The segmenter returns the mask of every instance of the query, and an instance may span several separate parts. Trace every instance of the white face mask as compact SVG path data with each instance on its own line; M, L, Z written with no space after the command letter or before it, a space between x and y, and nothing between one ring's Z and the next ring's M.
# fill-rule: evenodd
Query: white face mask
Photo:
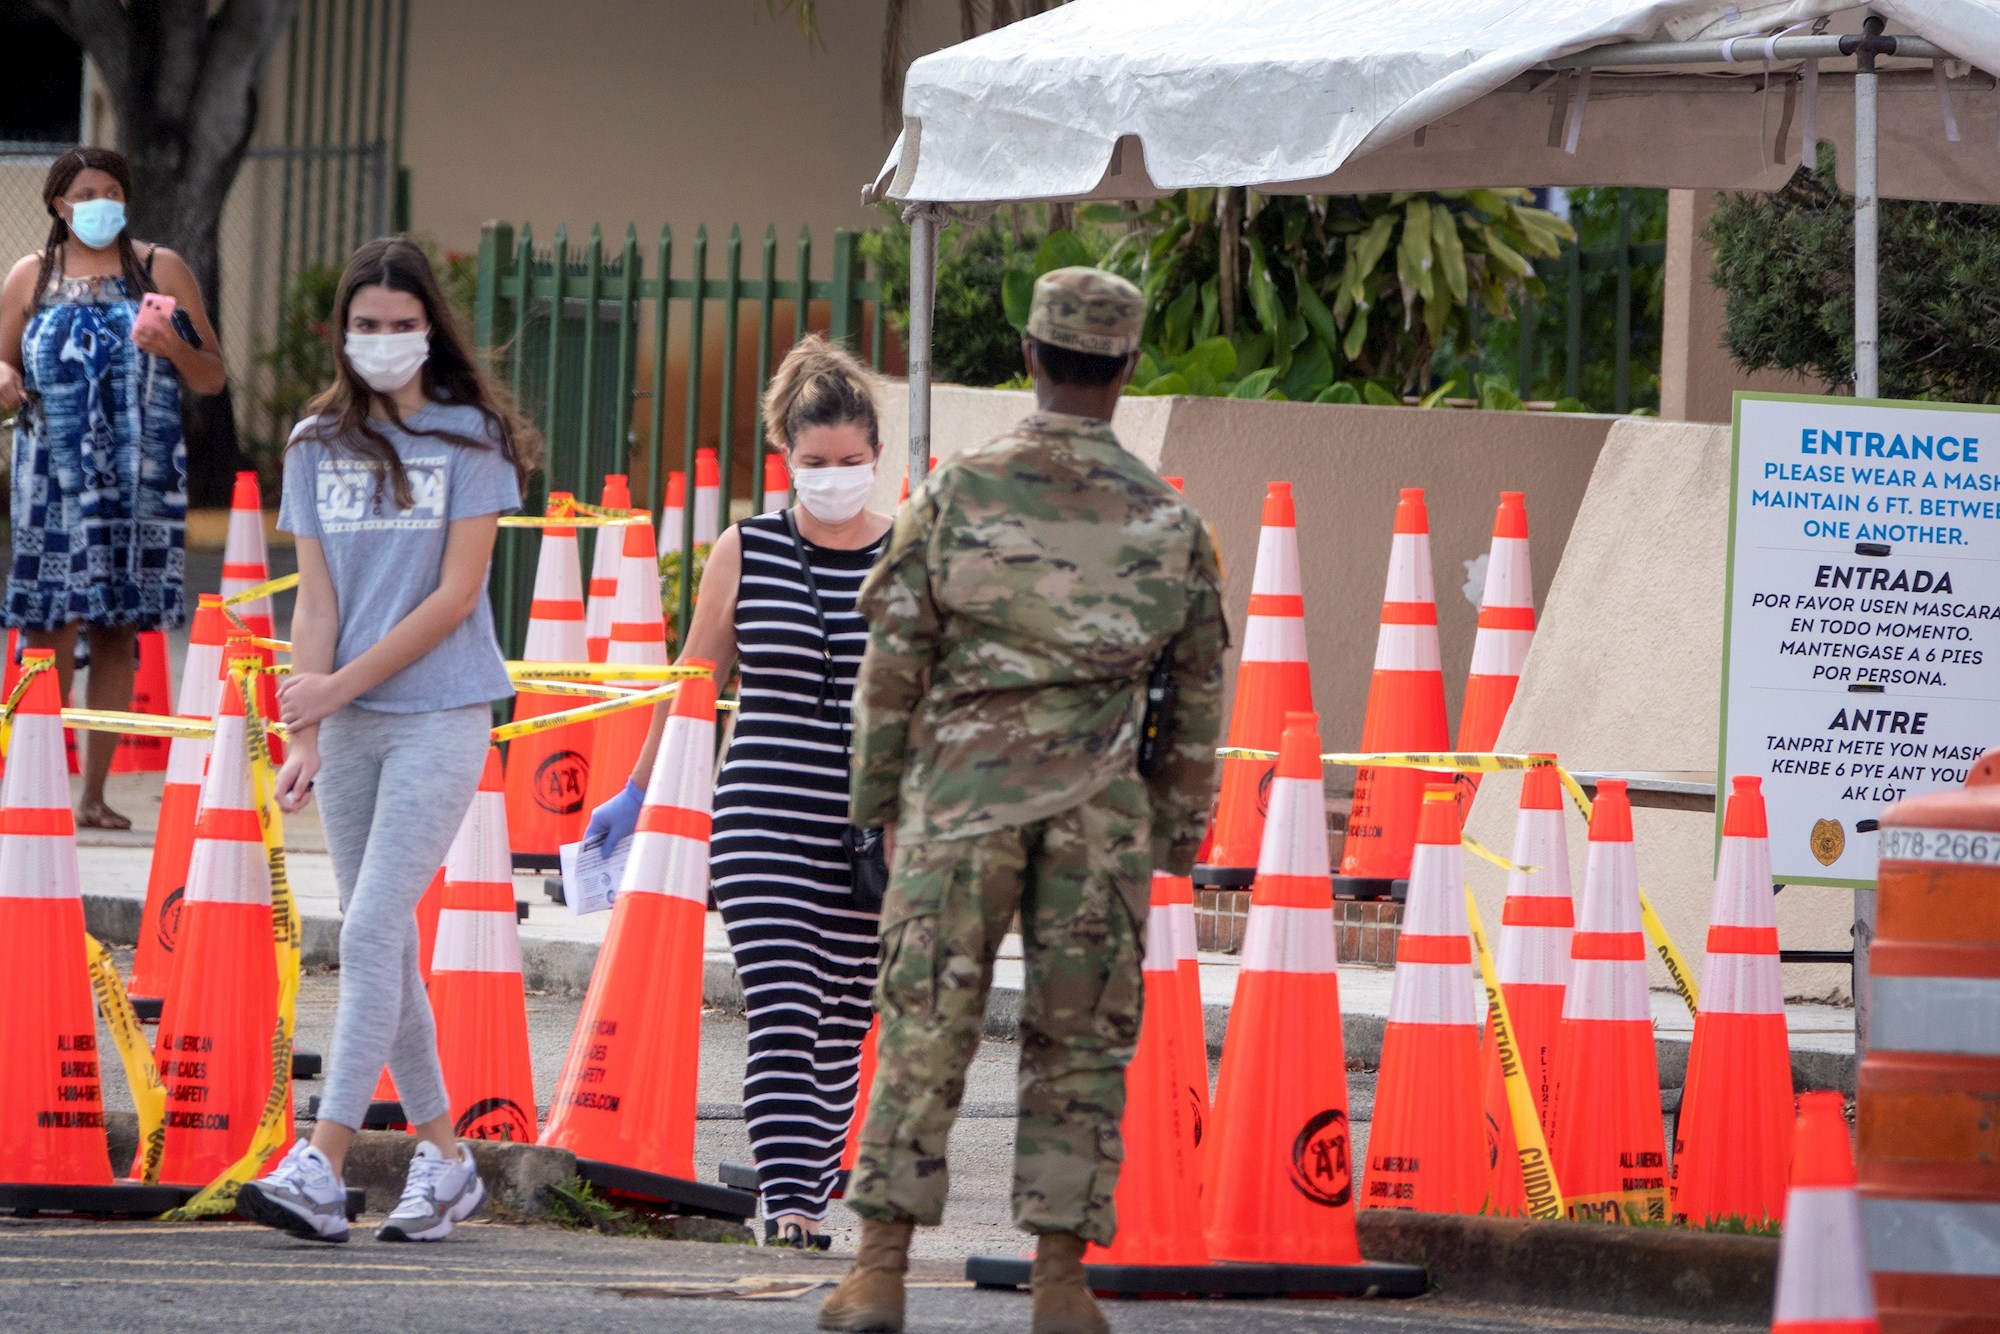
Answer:
M844 467L797 469L792 476L801 504L816 518L825 523L836 524L849 520L861 512L872 489L875 475L875 465L871 463Z
M350 332L345 335L344 348L348 360L362 380L377 392L387 394L403 388L420 372L428 357L428 330L403 333L369 334Z

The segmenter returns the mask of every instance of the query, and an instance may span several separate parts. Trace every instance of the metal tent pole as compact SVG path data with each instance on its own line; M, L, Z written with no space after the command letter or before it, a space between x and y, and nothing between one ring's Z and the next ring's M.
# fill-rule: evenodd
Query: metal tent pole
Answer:
M911 229L909 346L908 350L908 480L912 490L920 486L931 468L931 395L933 326L937 256L937 230L941 207L934 204L914 203L904 212Z

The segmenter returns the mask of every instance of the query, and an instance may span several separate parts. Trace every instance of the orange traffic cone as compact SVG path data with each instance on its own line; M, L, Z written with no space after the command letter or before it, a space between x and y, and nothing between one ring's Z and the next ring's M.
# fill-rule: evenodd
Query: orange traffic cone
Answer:
M835 1196L844 1195L846 1186L857 1163L861 1130L865 1122L873 1084L878 1068L878 1046L880 1022L878 1014L873 1020L861 1046L856 1099L842 1154Z
M668 663L659 574L651 525L643 520L622 527L624 549L605 660L608 664L662 666ZM630 778L646 737L647 728L630 714L609 716L594 724L583 811L592 811L622 790ZM658 682L633 682L650 686Z
M130 988L135 1003L144 1018L155 1018L168 986L203 779L210 746L207 737L172 738ZM219 594L201 594L192 624L177 713L187 718L213 718L221 691L223 645L228 626Z
M553 866L560 846L580 840L588 814L586 806L591 728L570 726L518 737L508 743L506 774L507 825L515 853L536 865ZM522 659L529 662L573 663L588 660L576 528L561 526L543 529ZM515 695L513 718L518 721L536 718L577 702L563 697L522 691Z
M429 992L435 1016L439 1054L456 1134L463 1138L534 1142L536 1131L536 1109L499 752L489 750L482 784L446 857L443 911L438 921Z
M720 532L721 481L717 451L711 447L697 450L693 503L695 507L694 542L697 547L712 546Z
M106 1145L95 1020L88 974L80 879L64 761L59 692L51 650L29 650L25 666L46 662L29 683L14 718L9 765L0 786L0 974L8 979L6 1014L0 1025L0 1182L7 1186L111 1186L112 1176Z
M1456 749L1463 752L1491 751L1518 686L1521 669L1532 643L1535 621L1527 523L1523 492L1502 492L1495 518L1467 687L1460 718ZM1476 786L1478 775L1468 775L1467 797Z
M1438 642L1427 513L1422 489L1404 488L1398 504L1376 654L1361 744L1364 753L1440 752L1449 744ZM1363 767L1358 771L1335 893L1362 898L1390 896L1409 875L1420 802L1428 778L1420 769Z
M1778 1267L1772 1334L1876 1334L1880 1327L1864 1237L1855 1165L1841 1094L1810 1091L1799 1096L1795 1140Z
M624 528L600 527L595 529L586 614L586 646L590 662L603 662L608 646L613 608L615 604L624 545ZM631 504L628 477L621 474L608 474L605 479L601 495L601 508L617 512L629 511Z
M271 889L258 815L252 806L243 705L233 681L223 687L195 836L172 971L155 1049L166 1090L166 1128L160 1180L203 1186L235 1163L250 1145L272 1085L272 1037L277 1011L278 982L273 951ZM254 652L236 649L234 661L255 662ZM290 1122L289 1095L284 1118Z
M908 501L910 492L910 482L907 473L900 483L898 502L899 507Z
M1484 992L1476 993L1463 887L1464 876L1453 784L1437 783L1424 794L1382 1048L1363 1194L1365 1206L1449 1213L1483 1212L1491 1189L1481 1091L1479 1044Z
M1186 1093L1190 1082L1182 1051L1181 976L1174 946L1172 877L1154 875L1143 965L1144 1008L1138 1044L1126 1071L1126 1103L1121 1127L1124 1157L1114 1196L1118 1230L1110 1247L1089 1246L1085 1262L1101 1266L1179 1266L1207 1264L1208 1255L1200 1224L1200 1183Z
M1270 482L1264 503L1260 539L1228 738L1230 747L1276 751L1288 714L1312 710L1295 515L1290 482ZM1270 807L1276 762L1271 760L1224 759L1220 800L1207 862L1194 868L1196 885L1239 889L1250 885L1256 877L1266 812Z
M1569 972L1573 915L1567 843L1563 827L1562 790L1551 755L1537 755L1551 763L1528 768L1523 775L1512 856L1494 968L1507 1006L1513 1038L1543 1129L1547 1133L1556 1048ZM1494 1170L1494 1210L1506 1215L1526 1215L1527 1201L1499 1051L1489 1026L1484 1060L1487 1127Z
M669 475L659 521L657 554L664 558L670 551L677 553L681 550L686 499L686 473L676 469Z
M1558 1039L1551 1113L1551 1156L1570 1217L1583 1221L1667 1222L1666 1158L1652 1018L1646 979L1646 949L1641 926L1630 808L1623 780L1601 780L1589 828L1588 859L1571 950L1571 972Z
M141 631L135 639L135 680L130 712L158 716L169 716L174 704L170 679L166 636L163 631ZM112 773L163 773L168 765L169 738L127 734L119 737L112 764Z
M1191 878L1154 874L1155 893L1165 892L1168 903L1167 918L1177 965L1181 1069L1186 1079L1187 1120L1191 1147L1199 1167L1202 1147L1211 1119L1211 1100L1205 1018L1194 912L1194 892Z
M254 471L240 471L235 475L220 591L225 599L253 588L270 578L259 481ZM268 639L275 636L272 602L267 596L233 608L234 614L249 635ZM278 719L275 674L267 674L260 679L259 710L266 719ZM258 649L258 662L265 667L273 666L276 660L271 650ZM282 743L276 738L271 738L273 764L282 762Z
M766 514L778 512L789 504L791 484L789 469L782 454L772 452L765 454L760 513Z
M1715 1219L1737 1218L1750 1222L1781 1218L1793 1138L1793 1096L1764 802L1758 777L1737 776L1726 809L1702 983L1674 1148L1671 1196L1674 1220L1699 1226Z
M10 697L24 672L24 648L19 630L8 630L6 642L4 679L0 679L0 700ZM81 770L77 750L75 733L64 728L63 737L66 772L71 775L79 774ZM4 774L5 757L0 755L0 774ZM66 707L67 701L60 701Z
M672 1204L679 1210L745 1219L757 1208L754 1194L692 1180L698 1066L716 693L712 676L683 680L674 698L606 935L552 1105L542 1142L577 1154L579 1175L602 1191Z
M1219 1259L1317 1265L1359 1264L1337 975L1319 742L1315 715L1293 711L1285 718L1216 1094L1213 1130L1204 1159L1204 1210L1210 1253Z

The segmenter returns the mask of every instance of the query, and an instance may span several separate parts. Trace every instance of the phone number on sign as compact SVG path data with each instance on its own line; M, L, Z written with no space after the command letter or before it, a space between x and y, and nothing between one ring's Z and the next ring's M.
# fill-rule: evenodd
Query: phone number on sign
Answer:
M2000 833L1990 833L1910 827L1886 827L1881 831L1879 856L1882 861L1898 860L2000 867Z

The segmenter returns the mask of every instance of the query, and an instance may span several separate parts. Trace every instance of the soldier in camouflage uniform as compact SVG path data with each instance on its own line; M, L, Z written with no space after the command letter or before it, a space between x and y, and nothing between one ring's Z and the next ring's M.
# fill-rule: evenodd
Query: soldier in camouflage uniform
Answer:
M856 692L851 817L862 827L893 826L897 842L882 923L879 1070L847 1200L865 1222L855 1268L820 1313L823 1329L902 1329L902 1267L913 1223L938 1223L947 1194L946 1145L982 1028L996 951L1018 909L1025 960L1014 1203L1017 1225L1041 1237L1034 1273L1035 1331L1066 1334L1107 1328L1083 1282L1083 1244L1112 1240L1126 1069L1137 1041L1151 871L1189 872L1214 784L1225 635L1214 541L1198 514L1114 438L1108 419L1133 365L1143 313L1137 288L1095 268L1053 271L1036 283L1024 351L1041 409L1011 431L942 465L911 497L859 599L872 629ZM1136 760L1148 675L1164 659L1177 695L1155 776L1141 778Z

